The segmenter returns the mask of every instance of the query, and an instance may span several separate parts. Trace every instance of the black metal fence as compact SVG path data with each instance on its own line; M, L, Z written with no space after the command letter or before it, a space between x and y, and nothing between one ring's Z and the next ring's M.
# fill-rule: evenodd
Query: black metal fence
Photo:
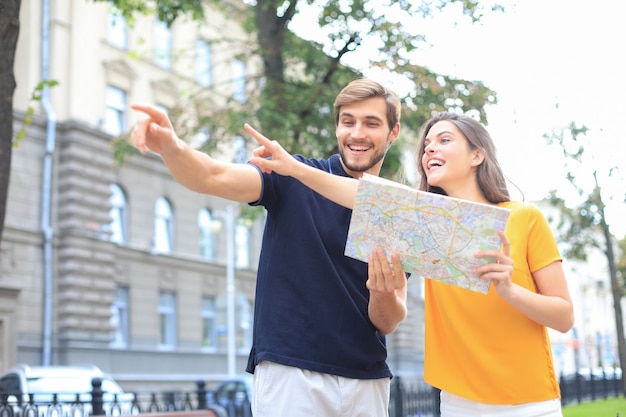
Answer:
M22 395L16 392L0 392L0 417L77 417L100 416L123 416L140 415L146 413L165 413L179 411L206 410L212 410L217 417L251 417L251 410L249 398L232 397L221 405L215 402L204 381L197 381L197 390L189 392L133 393L108 395L101 389L101 378L93 378L92 383L92 391L88 393L71 394L43 393Z
M559 382L561 393L561 401L562 405L572 404L624 396L621 370L617 368L611 372L591 372L587 374L578 373L570 375L560 375ZM392 383L390 405L390 417L440 417L440 390L434 388L424 384L414 383L405 383L399 378L393 378Z
M623 394L623 385L621 372L617 373L617 367L614 371L610 372L603 371L598 373L591 372L587 374L578 373L566 376L562 375L559 380L561 391L562 404L564 405L622 396Z
M231 397L226 403L216 404L206 387L204 381L198 381L196 392L173 392L134 394L123 399L114 396L112 401L104 401L99 378L94 378L92 392L88 394L76 394L75 400L60 400L57 394L47 394L46 402L32 394L23 399L14 393L0 393L0 417L85 417L95 415L118 416L165 412L210 409L219 417L251 417L250 398ZM390 402L390 417L440 417L440 391L423 383L404 381L399 376L392 379ZM621 374L604 374L598 375L584 375L578 374L560 377L560 383L563 405L613 397L623 396Z
M440 390L432 387L422 382L405 382L399 377L394 377L391 384L389 413L390 417L436 417L440 416Z

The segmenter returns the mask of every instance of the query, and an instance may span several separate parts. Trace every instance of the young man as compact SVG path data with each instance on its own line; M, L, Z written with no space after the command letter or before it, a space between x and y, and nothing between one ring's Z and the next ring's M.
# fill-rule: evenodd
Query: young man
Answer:
M253 340L247 371L254 374L252 408L254 417L299 416L387 416L391 373L386 363L385 335L393 331L406 316L406 280L404 276L381 285L367 285L368 264L343 256L351 211L324 198L293 178L272 173L264 173L251 164L236 164L220 161L193 149L177 137L166 114L152 106L134 105L133 109L144 112L148 117L138 122L131 137L135 146L144 153L148 149L159 154L177 181L191 190L253 205L262 205L268 211L258 271L255 305ZM360 178L365 172L378 176L387 151L398 136L400 128L400 103L397 95L378 83L363 78L352 82L341 91L335 100L336 131L339 153L323 160L293 156L299 161L338 176Z

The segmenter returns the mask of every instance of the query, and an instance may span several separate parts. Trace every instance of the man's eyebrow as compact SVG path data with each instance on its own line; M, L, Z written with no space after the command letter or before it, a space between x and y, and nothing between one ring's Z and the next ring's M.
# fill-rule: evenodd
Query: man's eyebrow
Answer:
M377 121L384 122L383 118L380 117L376 115L367 115L362 118L366 119L377 120ZM353 114L349 112L342 112L341 114L340 112L340 117L350 117L355 118L357 117Z

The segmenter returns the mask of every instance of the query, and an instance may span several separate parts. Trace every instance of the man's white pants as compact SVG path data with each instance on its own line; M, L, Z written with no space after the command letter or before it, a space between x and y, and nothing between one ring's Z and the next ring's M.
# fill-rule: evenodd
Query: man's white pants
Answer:
M364 380L347 378L278 364L267 361L263 361L256 366L253 381L252 406L252 415L256 417L388 417L390 378Z

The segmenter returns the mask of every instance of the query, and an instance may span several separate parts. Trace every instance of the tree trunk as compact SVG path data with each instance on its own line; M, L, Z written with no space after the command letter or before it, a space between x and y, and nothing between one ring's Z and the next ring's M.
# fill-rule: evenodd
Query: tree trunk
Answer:
M285 41L285 33L289 22L292 18L296 10L297 0L290 1L282 16L277 16L276 9L281 2L273 0L258 0L255 9L258 32L257 37L260 46L261 54L264 66L264 74L267 78L267 85L263 92L266 97L270 97L272 103L272 109L281 114L286 111L287 104L284 99L284 73L285 67L283 54Z
M19 13L21 0L1 0L0 5L0 241L2 240L2 236L6 214L6 210L11 164L13 136L13 96L16 84L14 76L14 67L15 53L19 32Z
M292 1L290 7L287 8L282 16L278 16L276 12L277 2L273 0L258 0L255 9L258 32L258 40L261 50L261 54L265 68L264 73L268 79L280 85L284 80L284 71L283 50L286 28L295 11L295 6L298 1Z
M613 303L615 314L616 333L618 345L619 362L623 371L626 367L626 341L624 333L623 314L621 307L622 287L618 281L612 236L606 223L602 221L602 227L606 245L606 252L609 268L611 289L613 297ZM626 396L626 377L622 377L622 387L623 395Z

